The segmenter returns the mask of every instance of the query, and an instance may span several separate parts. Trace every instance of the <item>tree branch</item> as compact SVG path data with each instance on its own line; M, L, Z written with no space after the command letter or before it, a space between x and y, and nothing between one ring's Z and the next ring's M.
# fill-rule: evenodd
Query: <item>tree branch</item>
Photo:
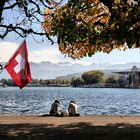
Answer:
M0 23L2 21L2 17L3 9L4 6L6 1L4 0L0 0Z
M19 5L19 3L14 3L14 4L3 8L3 10L13 9L15 6Z
M128 31L134 30L134 29L139 27L140 25L140 21L137 22L130 27Z
M39 5L34 2L31 0L30 3L34 4L36 6L37 10L36 12L37 12L41 15L45 15L43 14L42 14L40 9Z
M0 25L1 28L5 28L6 30L1 36L0 34L0 38L2 38L3 39L8 33L9 32L13 31L20 35L22 37L24 37L28 34L32 33L36 35L45 36L49 39L47 40L50 40L53 45L54 42L49 36L46 32L37 32L30 28L31 29L25 29L21 27L15 26L14 27L11 23L10 25Z

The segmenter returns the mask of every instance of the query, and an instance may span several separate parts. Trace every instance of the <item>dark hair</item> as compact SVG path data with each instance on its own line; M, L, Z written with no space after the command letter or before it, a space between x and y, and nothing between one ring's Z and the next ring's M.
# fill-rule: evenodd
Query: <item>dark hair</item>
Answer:
M59 103L59 101L57 100L55 100L55 103Z
M76 104L76 102L77 101L73 100L69 102L72 103Z

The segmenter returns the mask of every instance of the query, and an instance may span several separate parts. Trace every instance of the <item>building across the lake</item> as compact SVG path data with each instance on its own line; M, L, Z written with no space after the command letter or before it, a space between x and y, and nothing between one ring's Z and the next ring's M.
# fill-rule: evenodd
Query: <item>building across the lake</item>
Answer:
M136 66L132 66L134 67L130 70L126 70L124 71L114 72L122 75L124 75L126 78L126 83L125 87L134 88L140 88L140 68L139 70Z

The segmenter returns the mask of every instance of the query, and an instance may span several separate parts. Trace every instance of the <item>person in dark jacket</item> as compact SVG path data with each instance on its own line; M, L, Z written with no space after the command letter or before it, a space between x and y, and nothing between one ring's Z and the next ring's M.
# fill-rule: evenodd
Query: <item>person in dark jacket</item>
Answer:
M61 112L60 103L58 100L55 100L53 104L52 102L50 113L50 115L55 116L60 116Z

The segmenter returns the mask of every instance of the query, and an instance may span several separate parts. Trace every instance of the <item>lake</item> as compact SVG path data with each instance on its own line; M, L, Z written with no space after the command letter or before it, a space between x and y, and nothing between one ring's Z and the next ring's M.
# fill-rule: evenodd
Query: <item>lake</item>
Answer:
M61 104L62 111L66 111L68 106L69 102L74 99L77 102L78 106L78 112L82 115L140 115L140 89L126 89L104 88L83 88L61 87L26 87L22 90L16 87L9 87L5 88L0 88L0 115L37 115L48 114L51 106L52 102L56 99L60 100Z

